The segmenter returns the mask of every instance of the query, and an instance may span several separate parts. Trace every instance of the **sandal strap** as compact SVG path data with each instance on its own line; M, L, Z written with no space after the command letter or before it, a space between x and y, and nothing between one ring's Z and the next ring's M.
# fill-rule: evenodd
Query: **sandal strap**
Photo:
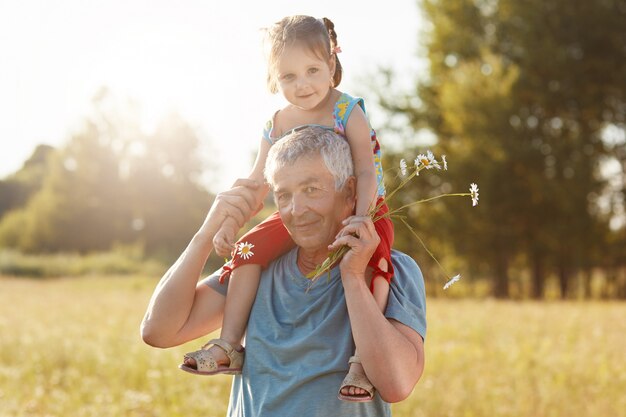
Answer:
M206 343L203 347L203 349L211 345L215 345L218 346L230 357L233 351L235 351L235 350L231 344L223 339L215 338L217 339L212 339Z
M244 357L243 349L242 351L236 350L230 343L220 338L215 338L217 339L212 339L203 346L202 349L203 351L211 345L215 345L221 348L226 354L230 360L230 367L241 367L243 363Z

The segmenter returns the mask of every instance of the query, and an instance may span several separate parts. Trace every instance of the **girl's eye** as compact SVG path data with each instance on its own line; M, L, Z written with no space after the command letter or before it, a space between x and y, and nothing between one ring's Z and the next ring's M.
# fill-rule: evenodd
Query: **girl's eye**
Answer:
M310 68L309 71L309 73L314 74L318 72L320 70L317 68Z
M293 74L284 74L286 75L282 75L278 78L283 81L289 81L293 79Z

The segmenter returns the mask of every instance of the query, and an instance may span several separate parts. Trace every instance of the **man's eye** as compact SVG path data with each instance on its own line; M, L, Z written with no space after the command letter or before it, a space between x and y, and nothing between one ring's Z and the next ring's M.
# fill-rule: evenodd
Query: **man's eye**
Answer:
M305 192L309 194L315 192L317 189L314 187L306 187L305 190Z

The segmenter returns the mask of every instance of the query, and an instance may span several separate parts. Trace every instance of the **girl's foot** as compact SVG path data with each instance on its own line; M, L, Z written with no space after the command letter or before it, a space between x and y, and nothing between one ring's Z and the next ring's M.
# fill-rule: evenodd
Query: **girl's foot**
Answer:
M191 373L203 375L210 375L222 373L229 374L240 374L244 358L244 349L240 344L235 348L229 343L222 339L213 339L203 346L200 350L186 354L183 363L178 368Z
M206 352L213 357L215 361L218 366L223 366L228 367L230 364L230 360L223 349L220 348L216 345L212 345ZM197 364L194 358L189 356L185 356L184 360L183 365L187 366L190 368L197 370Z
M338 398L345 401L356 402L367 402L373 400L375 389L367 377L357 355L350 357L350 366L349 371L343 381L338 394Z
M341 394L345 396L356 397L360 397L367 396L370 394L364 389L356 386L348 385L343 387L340 391ZM349 374L359 375L367 378L363 369L362 365L359 363L350 363Z

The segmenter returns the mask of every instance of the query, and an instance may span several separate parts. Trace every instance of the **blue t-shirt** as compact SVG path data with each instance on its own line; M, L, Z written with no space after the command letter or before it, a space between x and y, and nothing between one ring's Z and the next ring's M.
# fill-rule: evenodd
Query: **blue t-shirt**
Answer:
M373 402L367 403L349 403L337 399L338 389L349 368L348 360L355 350L338 266L311 285L296 266L297 248L270 264L263 272L248 324L246 338L246 354L242 375L234 376L228 412L228 417L304 417L321 416L326 417L391 416L390 407L377 393ZM392 251L392 260L395 271L385 315L388 319L394 319L415 330L424 338L426 331L425 290L421 271L413 259L400 252ZM207 285L224 295L228 286L219 284L219 271L207 279Z

